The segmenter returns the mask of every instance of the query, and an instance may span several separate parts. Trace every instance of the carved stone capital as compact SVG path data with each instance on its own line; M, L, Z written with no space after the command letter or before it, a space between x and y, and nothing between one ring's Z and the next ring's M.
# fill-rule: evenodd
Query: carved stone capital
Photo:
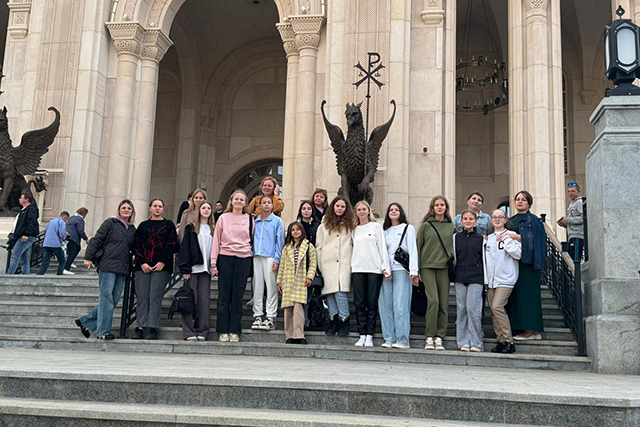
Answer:
M13 39L23 39L27 36L29 29L31 6L31 0L9 0L8 5L10 11L9 22L7 30Z
M546 15L548 0L523 0L524 5L526 11L528 15Z
M442 7L442 0L424 0L423 5L424 10L421 13L421 17L425 25L437 25L441 24L443 20L445 15L445 11Z
M295 37L295 33L292 26L290 22L280 23L276 24L276 26L280 34L283 41L283 46L287 56L292 55L298 54L298 48L296 44Z
M128 53L139 57L142 47L145 31L139 22L131 21L133 22L118 22L108 23L107 26L119 54L122 53Z
M290 16L289 21L295 34L295 42L298 50L309 48L317 49L320 42L320 32L325 21L325 17L321 15L298 15L296 16Z
M157 62L160 62L164 55L173 43L160 29L152 29L144 31L143 42L141 52L141 59L150 59Z

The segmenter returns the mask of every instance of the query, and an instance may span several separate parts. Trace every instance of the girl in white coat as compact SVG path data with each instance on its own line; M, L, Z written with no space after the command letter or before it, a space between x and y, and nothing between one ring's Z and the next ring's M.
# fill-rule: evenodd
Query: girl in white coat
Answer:
M322 223L318 229L316 239L317 263L324 282L322 294L326 296L329 313L330 325L326 331L326 335L335 335L337 331L340 336L349 336L349 306L346 293L350 291L351 279L351 262L353 246L352 232L356 225L353 209L348 201L344 198L339 196L334 199L326 211Z

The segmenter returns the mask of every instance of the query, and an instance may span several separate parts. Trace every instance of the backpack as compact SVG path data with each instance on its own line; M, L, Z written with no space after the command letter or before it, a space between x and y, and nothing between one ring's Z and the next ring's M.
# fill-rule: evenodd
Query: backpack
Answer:
M168 318L172 320L174 313L186 314L191 313L193 314L194 323L197 319L197 315L195 293L186 282L176 293L169 309Z
M324 307L322 295L314 295L314 296L309 303L308 308L308 315L309 325L307 329L313 331L324 331L328 325L328 310Z

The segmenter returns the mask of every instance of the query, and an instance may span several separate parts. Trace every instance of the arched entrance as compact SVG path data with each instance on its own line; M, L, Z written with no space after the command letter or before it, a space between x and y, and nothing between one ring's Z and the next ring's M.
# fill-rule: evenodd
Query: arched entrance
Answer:
M232 177L222 193L220 200L226 201L230 197L231 193L237 189L242 189L247 195L250 200L260 193L260 183L264 177L271 176L277 180L280 187L280 194L282 194L282 182L283 168L281 159L266 159L266 160L255 163L246 167Z

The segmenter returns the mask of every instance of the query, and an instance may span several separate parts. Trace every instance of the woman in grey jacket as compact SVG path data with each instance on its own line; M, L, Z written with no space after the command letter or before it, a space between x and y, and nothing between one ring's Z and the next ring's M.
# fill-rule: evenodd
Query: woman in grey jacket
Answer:
M118 214L104 221L95 235L89 242L85 257L84 265L89 269L97 265L99 276L99 294L98 303L88 314L76 319L75 322L85 337L89 339L90 331L95 331L98 339L112 340L116 338L111 332L113 311L121 296L125 280L130 271L131 256L130 252L133 245L136 229L133 223L135 219L135 211L133 203L125 198L118 206Z

